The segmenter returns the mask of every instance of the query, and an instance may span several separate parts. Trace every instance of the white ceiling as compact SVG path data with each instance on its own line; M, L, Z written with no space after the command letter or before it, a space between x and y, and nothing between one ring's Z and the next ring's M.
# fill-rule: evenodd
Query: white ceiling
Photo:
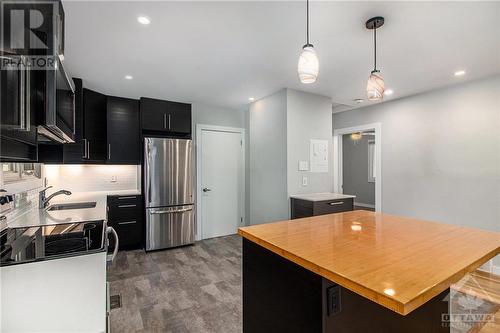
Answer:
M388 88L394 89L395 93L389 98L397 98L464 81L500 73L500 2L310 2L311 42L315 45L320 61L320 73L317 83L310 85L299 84L296 72L298 57L305 38L305 2L214 2L120 1L106 2L84 1L64 1L66 16L66 42L65 63L69 72L74 76L83 78L85 86L111 95L134 97L146 96L185 102L198 102L233 108L243 108L251 96L258 99L285 87L311 92L331 97L334 104L355 105L353 99L364 97L367 78L372 68L372 33L364 27L365 20L373 16L380 15L385 17L386 23L378 32L379 53L378 62ZM149 16L152 23L148 26L140 25L135 18L141 14ZM466 69L466 77L457 78L452 75L457 69ZM123 79L126 74L134 76L132 81Z

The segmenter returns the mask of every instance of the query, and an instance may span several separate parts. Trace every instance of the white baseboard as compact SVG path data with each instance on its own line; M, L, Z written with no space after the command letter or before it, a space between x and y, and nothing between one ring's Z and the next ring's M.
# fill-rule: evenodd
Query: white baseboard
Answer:
M375 205L362 203L354 202L354 206L364 207L368 208L372 208L375 209Z

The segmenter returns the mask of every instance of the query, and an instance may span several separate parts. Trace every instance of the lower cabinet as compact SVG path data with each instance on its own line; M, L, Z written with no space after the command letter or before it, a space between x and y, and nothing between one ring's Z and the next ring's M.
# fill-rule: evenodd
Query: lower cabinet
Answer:
M119 238L119 250L132 249L136 249L143 248L144 244L143 200L141 195L111 195L107 197L108 213L108 225L115 229ZM113 245L110 239L110 247L113 248L114 244Z
M291 198L291 218L294 219L313 216L336 213L348 211L353 211L353 199L351 198L330 200L318 201L313 201L294 198Z

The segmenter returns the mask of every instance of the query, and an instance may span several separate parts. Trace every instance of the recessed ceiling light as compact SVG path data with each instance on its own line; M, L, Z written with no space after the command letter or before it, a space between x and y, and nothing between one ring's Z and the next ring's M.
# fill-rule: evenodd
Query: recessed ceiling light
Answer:
M132 80L133 78L133 76L129 75L125 75L125 79L128 80Z
M358 104L360 104L364 102L364 99L358 98L359 99L354 99L354 102Z
M252 102L256 99L254 97L250 97L247 99L251 102Z
M146 16L138 16L137 19L138 22L144 25L149 25L151 22L150 18Z
M393 94L395 92L391 89L387 89L386 91L385 89L384 95L389 96Z
M466 73L466 71L464 70L459 70L455 72L454 75L454 76L458 77L460 76L464 76Z

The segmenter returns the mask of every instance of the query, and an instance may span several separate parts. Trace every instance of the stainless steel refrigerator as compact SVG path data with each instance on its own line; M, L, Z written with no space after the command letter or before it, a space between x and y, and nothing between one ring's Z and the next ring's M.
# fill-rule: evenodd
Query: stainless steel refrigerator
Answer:
M146 216L146 251L155 250L189 244L193 243L195 235L193 185L192 141L184 139L150 138L145 138L144 145L144 181Z

